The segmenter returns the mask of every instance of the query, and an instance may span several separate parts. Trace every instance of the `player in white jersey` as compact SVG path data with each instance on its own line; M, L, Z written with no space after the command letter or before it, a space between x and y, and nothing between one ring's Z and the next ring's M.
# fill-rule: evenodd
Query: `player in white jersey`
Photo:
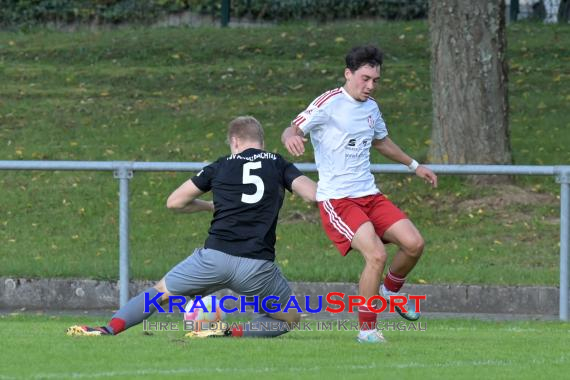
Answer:
M385 138L388 133L376 102L370 99L363 102L355 99L342 87L324 93L293 121L293 125L305 134L310 134L311 141L315 149L316 162L319 175L319 182L317 194L317 200L322 201L349 197L354 198L379 193L370 170L370 148L373 141Z
M327 234L343 256L353 248L361 252L365 260L365 266L361 275L359 285L359 294L367 299L381 292L386 298L399 292L407 276L419 259L423 251L424 241L420 233L406 215L380 193L370 169L370 148L372 147L389 159L406 165L418 176L437 187L437 176L428 168L419 164L404 152L389 138L387 129L378 106L371 95L377 86L383 60L381 51L373 46L360 46L352 49L346 56L345 83L343 87L327 91L312 102L309 107L295 118L290 126L283 132L282 141L291 155L301 156L304 152L305 135L310 134L319 176L317 195L323 226ZM365 306L359 306L359 320L361 331L357 339L361 342L385 342L381 332L376 330L377 315ZM387 258L384 243L395 243L399 248L392 262L381 289L380 285ZM420 317L409 302L407 307L395 309L406 319L415 320Z

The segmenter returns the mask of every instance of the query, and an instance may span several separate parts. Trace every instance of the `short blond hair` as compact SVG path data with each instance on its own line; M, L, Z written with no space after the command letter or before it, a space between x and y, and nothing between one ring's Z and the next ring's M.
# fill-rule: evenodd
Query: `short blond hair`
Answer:
M254 141L259 142L263 147L264 143L264 132L262 126L258 120L251 116L241 116L232 120L229 124L227 138L229 143L232 137L236 137L241 140Z

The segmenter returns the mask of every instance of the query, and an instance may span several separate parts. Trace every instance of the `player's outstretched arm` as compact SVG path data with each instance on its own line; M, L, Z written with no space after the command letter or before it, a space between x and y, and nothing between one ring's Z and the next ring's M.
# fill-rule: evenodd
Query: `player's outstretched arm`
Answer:
M195 199L204 193L195 185L191 179L189 179L173 192L169 197L166 204L167 208L178 212L189 213L204 211L213 211L214 209L213 202Z
M311 202L316 202L316 196L317 184L312 180L306 176L303 175L298 177L293 181L291 185L293 192L301 197L306 201Z
M401 148L392 141L388 136L379 140L374 140L373 144L372 144L375 149L384 156L396 162L404 164L414 171L416 175L432 185L433 187L437 187L437 175L432 170L425 166L419 164L407 154L401 150Z
M304 144L307 140L304 136L304 134L300 128L295 125L291 125L290 127L286 128L282 134L281 140L284 145L290 154L294 156L301 156L305 152Z

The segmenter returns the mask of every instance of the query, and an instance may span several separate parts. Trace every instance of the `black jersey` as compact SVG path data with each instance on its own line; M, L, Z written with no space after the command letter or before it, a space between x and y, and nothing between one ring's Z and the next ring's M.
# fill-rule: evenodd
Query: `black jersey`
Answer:
M278 154L266 152L262 150L250 148L238 154L226 156L207 166L191 180L203 192L213 190L214 215L204 247L218 250L232 255L257 259L274 260L275 256L276 228L278 216L284 197L284 189L291 191L291 182L302 174L293 164L285 160Z

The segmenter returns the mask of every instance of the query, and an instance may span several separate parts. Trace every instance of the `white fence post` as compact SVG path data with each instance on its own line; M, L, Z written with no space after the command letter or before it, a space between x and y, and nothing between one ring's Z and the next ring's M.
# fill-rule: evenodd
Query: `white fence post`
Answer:
M120 302L120 307L124 306L129 301L129 181L133 176L133 172L129 167L130 163L122 163L114 172L114 178L119 179L119 280Z
M570 210L570 172L562 170L557 176L556 181L561 184L560 201L560 297L559 316L561 321L568 321L568 313L569 279L569 269L568 265L570 230L570 222L569 218Z

